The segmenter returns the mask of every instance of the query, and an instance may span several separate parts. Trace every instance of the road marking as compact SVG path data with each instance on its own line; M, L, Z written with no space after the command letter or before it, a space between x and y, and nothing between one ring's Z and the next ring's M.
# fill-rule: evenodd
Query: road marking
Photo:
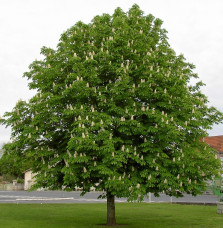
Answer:
M0 198L21 198L28 197L26 198L31 198L33 197L22 196L18 196L4 195L0 195ZM33 198L36 198L34 195Z
M104 199L76 199L72 197L70 198L44 198L40 197L42 198L38 198L34 197L36 198L19 198L14 200L19 201L51 201L68 200L79 201L83 201L92 202L90 201L97 202L105 202L108 200ZM125 202L127 201L121 200L116 200L116 202Z
M77 201L84 202L82 201L91 202L105 202L108 200L104 199L87 199L83 198L65 197L54 197L56 198L50 197L46 197L28 196L20 196L4 195L0 195L0 201L55 201L66 200ZM117 198L116 202L126 202L126 200L118 200ZM5 200L4 198L10 198ZM13 199L15 200L12 200Z
M40 197L42 198L38 198L34 197L36 198L20 198L15 200L18 201L47 201L51 200L49 201L54 200L71 200L75 199L73 197L71 198L44 198Z

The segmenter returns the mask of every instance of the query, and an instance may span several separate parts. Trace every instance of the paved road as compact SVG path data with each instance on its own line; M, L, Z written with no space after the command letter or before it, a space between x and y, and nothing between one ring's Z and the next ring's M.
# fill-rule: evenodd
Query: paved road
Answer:
M81 197L79 191L72 192L54 191L34 191L30 192L24 191L0 191L0 203L13 203L17 204L24 203L33 203L31 204L38 203L105 203L107 199L97 199L101 192L92 192L88 193L84 196ZM185 195L181 198L172 197L172 199L168 196L162 194L157 199L152 193L150 198L145 198L144 201L149 203L150 202L171 202L176 203L174 202L191 203L212 204L217 202L219 197L212 195L202 195L194 197L190 195ZM118 198L115 202L126 202L126 198Z

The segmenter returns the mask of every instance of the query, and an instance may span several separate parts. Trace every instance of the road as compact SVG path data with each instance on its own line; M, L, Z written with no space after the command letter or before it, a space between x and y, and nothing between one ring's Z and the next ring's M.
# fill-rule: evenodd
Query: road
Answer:
M28 203L36 204L34 203L43 203L41 204L48 203L106 203L106 199L97 199L102 192L92 192L88 193L84 196L80 196L81 192L77 191L73 192L55 191L34 191L30 192L24 191L0 191L0 203L11 203L15 204ZM171 197L161 194L160 197L155 197L152 193L150 198L144 198L144 202L158 202L189 203L211 204L215 204L218 200L218 197L214 195L201 195L194 197L190 195L184 195L184 197L179 198ZM116 201L117 203L122 202L126 202L126 198L117 198Z

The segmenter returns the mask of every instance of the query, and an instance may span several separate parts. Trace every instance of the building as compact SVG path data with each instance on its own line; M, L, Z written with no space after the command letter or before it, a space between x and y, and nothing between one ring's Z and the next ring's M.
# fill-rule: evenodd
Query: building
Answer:
M223 135L219 136L215 136L205 137L204 140L208 145L217 150L219 159L221 160L222 167L223 169ZM218 179L220 178L215 179L212 184L213 184L213 193L216 195L218 195L220 201L223 200L223 175L222 173L222 178Z
M32 185L34 184L35 180L35 175L37 174L32 173L32 170L30 169L26 171L24 175L24 190L29 190Z
M204 143L205 141L208 145L217 150L218 154L219 157L222 162L223 162L223 135L219 136L213 136L205 137L204 139Z
M222 167L223 169L223 135L219 135L221 136L213 136L205 137L204 139L204 143L205 141L208 145L217 150L218 156L218 157L221 161ZM223 173L222 176L223 178Z

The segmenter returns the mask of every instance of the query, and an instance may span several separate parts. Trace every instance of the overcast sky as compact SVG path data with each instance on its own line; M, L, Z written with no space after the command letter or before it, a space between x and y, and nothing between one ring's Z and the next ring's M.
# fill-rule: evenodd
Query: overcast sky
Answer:
M55 48L62 32L69 28L80 20L88 24L94 16L106 13L112 14L115 8L120 7L126 12L134 3L137 3L146 15L150 13L164 21L163 27L168 31L169 42L177 54L183 53L187 60L196 65L195 71L206 85L203 91L208 97L210 102L210 106L214 106L223 112L223 63L223 0L118 0L0 0L0 108L0 117L7 111L11 111L18 99L23 99L27 100L34 95L34 91L29 91L26 79L22 77L23 73L28 70L28 66L33 60L41 58L40 53L41 46L45 46ZM0 126L0 144L10 140L10 130ZM213 130L209 131L209 135L223 135L223 124L213 127Z

